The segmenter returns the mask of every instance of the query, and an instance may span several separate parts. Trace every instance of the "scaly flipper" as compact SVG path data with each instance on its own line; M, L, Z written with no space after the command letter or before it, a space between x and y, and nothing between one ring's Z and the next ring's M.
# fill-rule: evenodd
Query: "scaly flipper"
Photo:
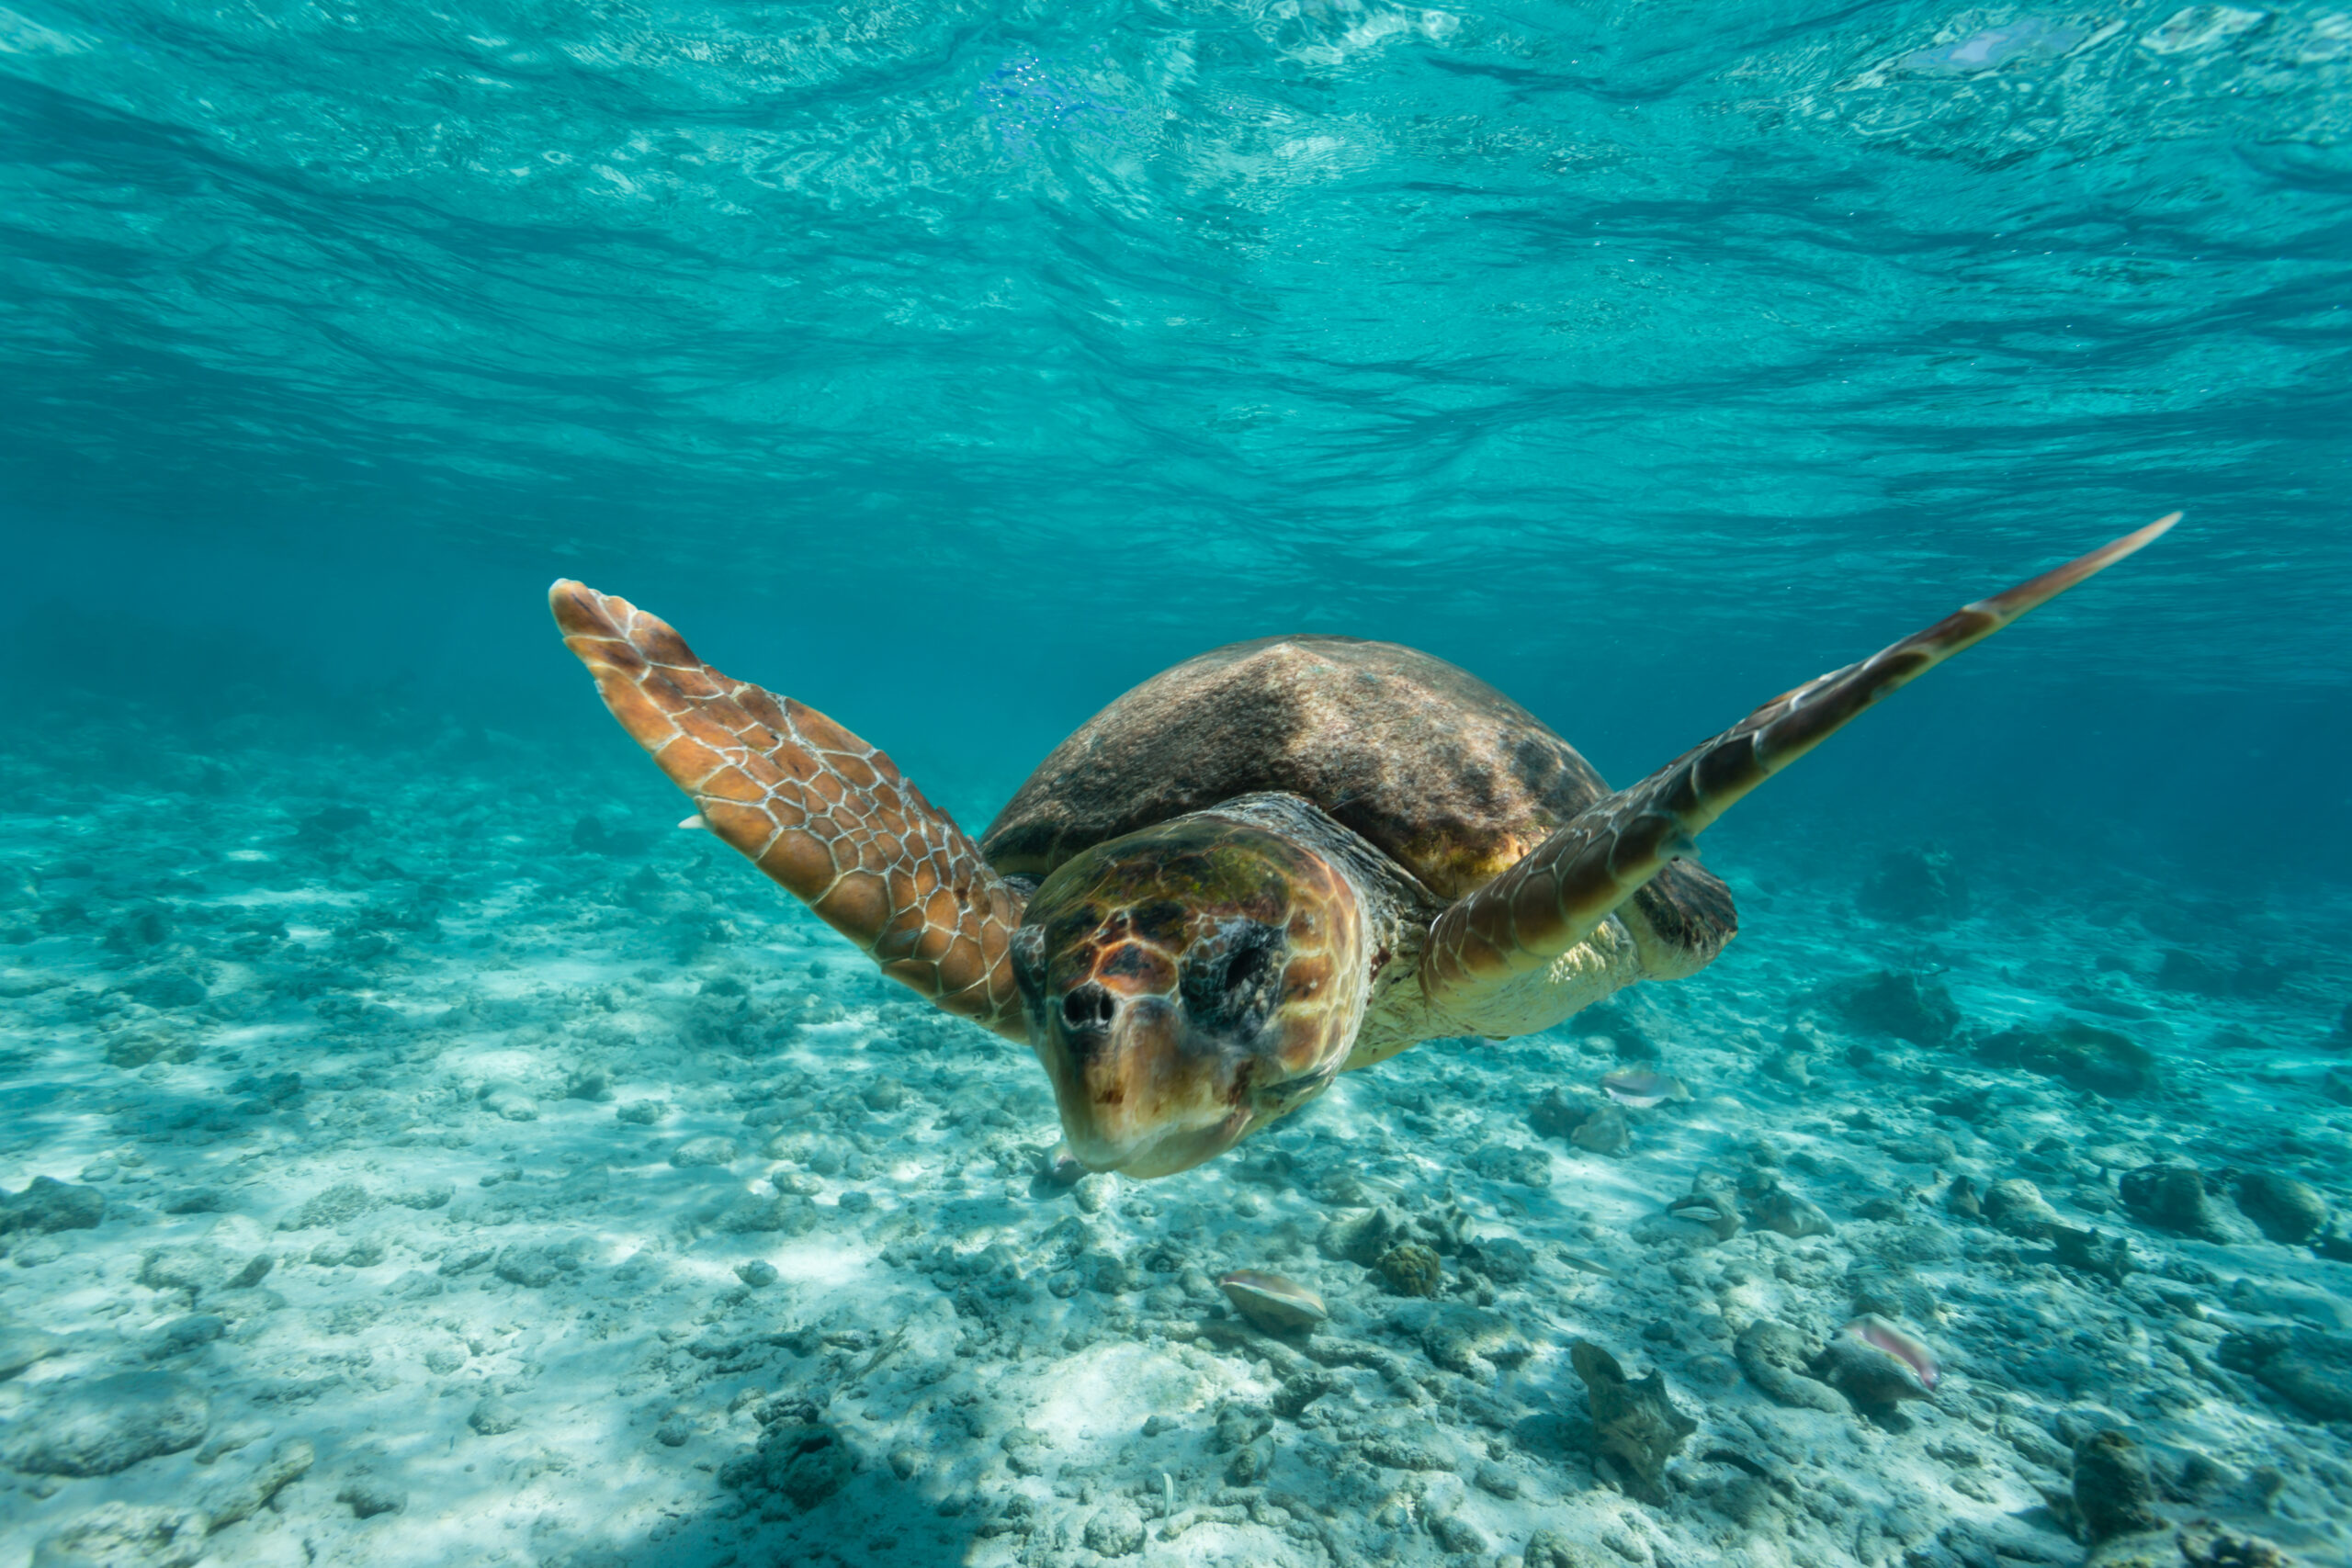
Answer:
M1548 965L1585 939L1616 908L1670 863L1693 852L1692 840L1739 799L1892 691L2159 536L2178 520L2177 512L2001 594L1977 603L1858 663L1822 676L1776 699L1637 784L1596 803L1492 881L1452 905L1435 923L1419 971L1423 991L1440 1010L1451 1011L1476 999L1480 989Z
M696 658L668 625L624 602L565 579L550 589L550 606L569 649L587 666L614 716L694 801L709 829L871 954L882 970L946 1010L1025 1043L1027 1032L1009 952L1025 899L986 863L975 844L899 773L888 757L812 708L726 677Z

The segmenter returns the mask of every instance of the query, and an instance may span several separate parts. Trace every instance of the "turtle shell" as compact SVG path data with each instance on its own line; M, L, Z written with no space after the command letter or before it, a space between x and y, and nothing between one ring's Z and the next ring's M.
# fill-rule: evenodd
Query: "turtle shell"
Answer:
M1459 899L1507 868L1610 790L1603 778L1570 745L1524 708L1468 672L1428 654L1393 643L1326 636L1290 636L1227 645L1177 665L1123 694L1069 738L1043 761L986 830L980 849L1001 873L1042 876L1091 845L1256 791L1302 795L1395 860L1442 899ZM1635 897L1657 934L1682 946L1717 945L1736 922L1727 890L1707 871L1679 862Z

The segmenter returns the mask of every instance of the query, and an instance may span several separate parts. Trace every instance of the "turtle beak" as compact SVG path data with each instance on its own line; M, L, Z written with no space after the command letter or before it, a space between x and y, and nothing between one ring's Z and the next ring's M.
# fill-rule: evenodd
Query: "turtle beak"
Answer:
M1113 1170L1141 1179L1173 1174L1215 1157L1245 1136L1260 1118L1255 1098L1245 1091L1254 1073L1252 1055L1201 1037L1187 1028L1182 1010L1172 998L1155 993L1122 994L1095 977L1068 988L1048 1012L1038 1052L1054 1087L1064 1130L1074 1157L1092 1170Z

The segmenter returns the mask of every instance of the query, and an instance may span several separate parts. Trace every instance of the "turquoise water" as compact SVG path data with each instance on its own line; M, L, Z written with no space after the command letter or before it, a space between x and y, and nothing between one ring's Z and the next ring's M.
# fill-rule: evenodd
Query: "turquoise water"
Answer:
M429 683L433 705L537 711L566 689L519 596L561 570L699 627L744 628L746 655L918 757L1012 777L1101 700L1191 651L1276 628L1395 637L1485 672L1624 773L1953 603L2177 506L2191 530L2016 647L1986 649L1944 712L1986 716L2064 682L2131 732L2195 733L2196 803L2113 798L2107 733L2034 743L2058 811L2081 795L2211 841L2233 785L2339 802L2344 547L2347 36L2326 6L2093 13L1695 7L1460 12L1332 6L1221 9L694 11L55 8L10 13L6 40L6 502L23 561L6 593L175 626L174 590L223 595L253 652ZM422 625L371 639L334 608L354 579L390 581ZM997 679L943 714L920 671L982 660ZM114 625L88 637L128 680L164 659ZM2296 850L2346 864L2335 812L2318 810ZM2019 776L2007 760L1960 786L1978 800Z
M17 4L0 9L0 1193L45 1177L97 1192L3 1227L0 1561L657 1562L1522 1560L1713 1562L2080 1562L2077 1446L2117 1429L2155 1458L2157 1507L2346 1561L2352 1031L2352 15L2335 6L1412 7L1329 0L1206 6ZM710 840L605 715L545 617L547 581L572 576L671 619L705 656L855 728L977 833L1052 746L1121 691L1208 647L1286 631L1389 638L1448 658L1520 700L1622 785L1798 682L2177 508L2171 535L1876 711L1708 835L1745 929L1714 968L1501 1047L1429 1046L1343 1085L1283 1131L1183 1178L1066 1190L1035 1173L1057 1137L1045 1077L1021 1050L923 1010ZM1758 1320L1827 1337L1867 1309L1938 1343L1946 1388L1888 1422L1785 1403L1731 1348ZM1661 1374L1698 1429L1655 1493L1610 1457L1570 1353L1578 1339ZM1828 1238L1659 1232L1669 1199L1762 1169L1826 1212ZM1694 1096L1632 1111L1632 1147L1603 1153L1544 1131L1544 1095L1653 1057ZM2124 1279L2053 1258L2047 1232L1953 1218L1952 1178L2034 1180L2071 1224L2132 1238ZM1418 1216L1453 1281L1435 1307L1394 1294L1324 1228L1360 1211ZM1318 1339L1252 1345L1207 1280L1233 1267L1285 1271L1331 1304ZM846 1482L811 1503L731 1465L805 1416L850 1456ZM2182 1226L2126 1198L2124 1176L2165 1160L2199 1168L2222 1217ZM2304 1183L2330 1217L2291 1240L2256 1219L2247 1170ZM195 1435L123 1462L125 1425ZM96 1432L70 1465L27 1434ZM1430 1451L1377 1448L1410 1407ZM1936 1235L1869 1210L1893 1190Z

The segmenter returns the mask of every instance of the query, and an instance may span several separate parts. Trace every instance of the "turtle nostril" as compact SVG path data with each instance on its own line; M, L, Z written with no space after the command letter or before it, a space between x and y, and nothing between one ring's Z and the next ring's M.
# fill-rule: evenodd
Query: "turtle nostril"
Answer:
M1096 983L1087 982L1074 988L1066 996L1062 1009L1065 1023L1072 1032L1100 1032L1108 1028L1115 1012L1115 1002L1108 989Z

